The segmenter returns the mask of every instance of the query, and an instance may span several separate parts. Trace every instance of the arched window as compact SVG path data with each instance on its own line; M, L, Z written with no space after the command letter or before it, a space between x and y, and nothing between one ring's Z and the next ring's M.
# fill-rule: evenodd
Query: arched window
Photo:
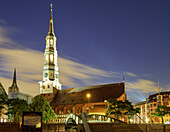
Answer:
M49 46L49 38L46 42L47 46Z
M50 39L50 45L53 46L53 39Z
M48 57L50 56L46 55L45 59L46 57L46 61L48 61L49 58Z
M53 55L51 53L50 58L51 63L54 59Z

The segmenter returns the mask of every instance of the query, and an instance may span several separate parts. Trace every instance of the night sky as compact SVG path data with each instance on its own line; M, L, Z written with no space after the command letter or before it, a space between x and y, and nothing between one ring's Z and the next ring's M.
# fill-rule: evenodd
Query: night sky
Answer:
M163 92L170 89L170 60L169 62L170 52L170 1L166 0L99 0L18 0L1 0L0 3L0 81L6 90L12 85L13 70L16 66L17 72L18 85L21 92L28 93L32 95L38 94L39 90L39 86L38 81L42 81L43 59L43 53L45 49L45 38L48 32L50 13L50 3L53 2L53 11L54 27L57 38L57 48L59 56L59 62L60 81L63 85L63 88L67 88L102 84L122 82L123 80L123 75L125 76L126 88L128 99L134 103L145 100L148 95L158 91L157 85L158 79Z

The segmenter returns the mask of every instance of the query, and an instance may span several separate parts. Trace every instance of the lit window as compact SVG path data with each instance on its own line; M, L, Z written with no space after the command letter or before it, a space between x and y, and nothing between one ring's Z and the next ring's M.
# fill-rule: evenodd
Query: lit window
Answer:
M46 55L46 61L48 61L48 55Z
M49 45L49 38L46 42L47 45Z
M50 56L50 61L52 62L54 58L52 54Z
M50 43L52 46L53 42L53 39L50 39Z

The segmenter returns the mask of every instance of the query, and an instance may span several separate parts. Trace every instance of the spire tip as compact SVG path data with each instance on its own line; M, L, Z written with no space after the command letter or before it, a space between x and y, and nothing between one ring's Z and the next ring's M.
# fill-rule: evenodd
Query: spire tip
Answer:
M50 4L51 10L52 13L52 3Z

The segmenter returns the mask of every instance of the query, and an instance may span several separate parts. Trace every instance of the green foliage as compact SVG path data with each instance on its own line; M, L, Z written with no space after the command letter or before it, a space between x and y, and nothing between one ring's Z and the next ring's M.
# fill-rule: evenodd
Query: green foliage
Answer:
M151 116L160 117L162 120L162 125L164 123L163 118L163 116L167 115L165 114L170 114L170 108L166 106L160 105L161 106L157 106L157 109L156 107L155 112L150 114Z
M9 99L7 98L9 97L3 94L0 94L0 110L4 108L4 106L8 106L8 101Z
M137 108L135 109L131 103L131 101L130 103L127 99L124 103L122 100L118 101L115 99L109 99L108 102L108 107L106 112L108 115L112 115L112 114L118 117L118 116L127 115L128 117L129 118L130 118L141 111L139 110L141 109Z
M8 102L8 108L9 108L7 113L5 114L11 114L11 118L14 122L18 122L22 121L22 115L23 111L28 111L28 104L26 100L17 98L12 98L14 99L9 99Z
M6 94L1 94L0 97L0 109L2 109L6 106L8 108L8 112L4 114L9 115L9 114L11 115L11 119L15 122L17 122L21 121L22 117L22 112L28 110L28 104L25 100L17 98L11 99L10 100Z
M32 103L28 106L30 107L29 110L35 112L43 112L43 121L44 121L48 122L50 119L54 119L57 118L57 117L54 111L49 104L48 101L46 101L45 97L41 95L39 95L35 96L32 100Z

